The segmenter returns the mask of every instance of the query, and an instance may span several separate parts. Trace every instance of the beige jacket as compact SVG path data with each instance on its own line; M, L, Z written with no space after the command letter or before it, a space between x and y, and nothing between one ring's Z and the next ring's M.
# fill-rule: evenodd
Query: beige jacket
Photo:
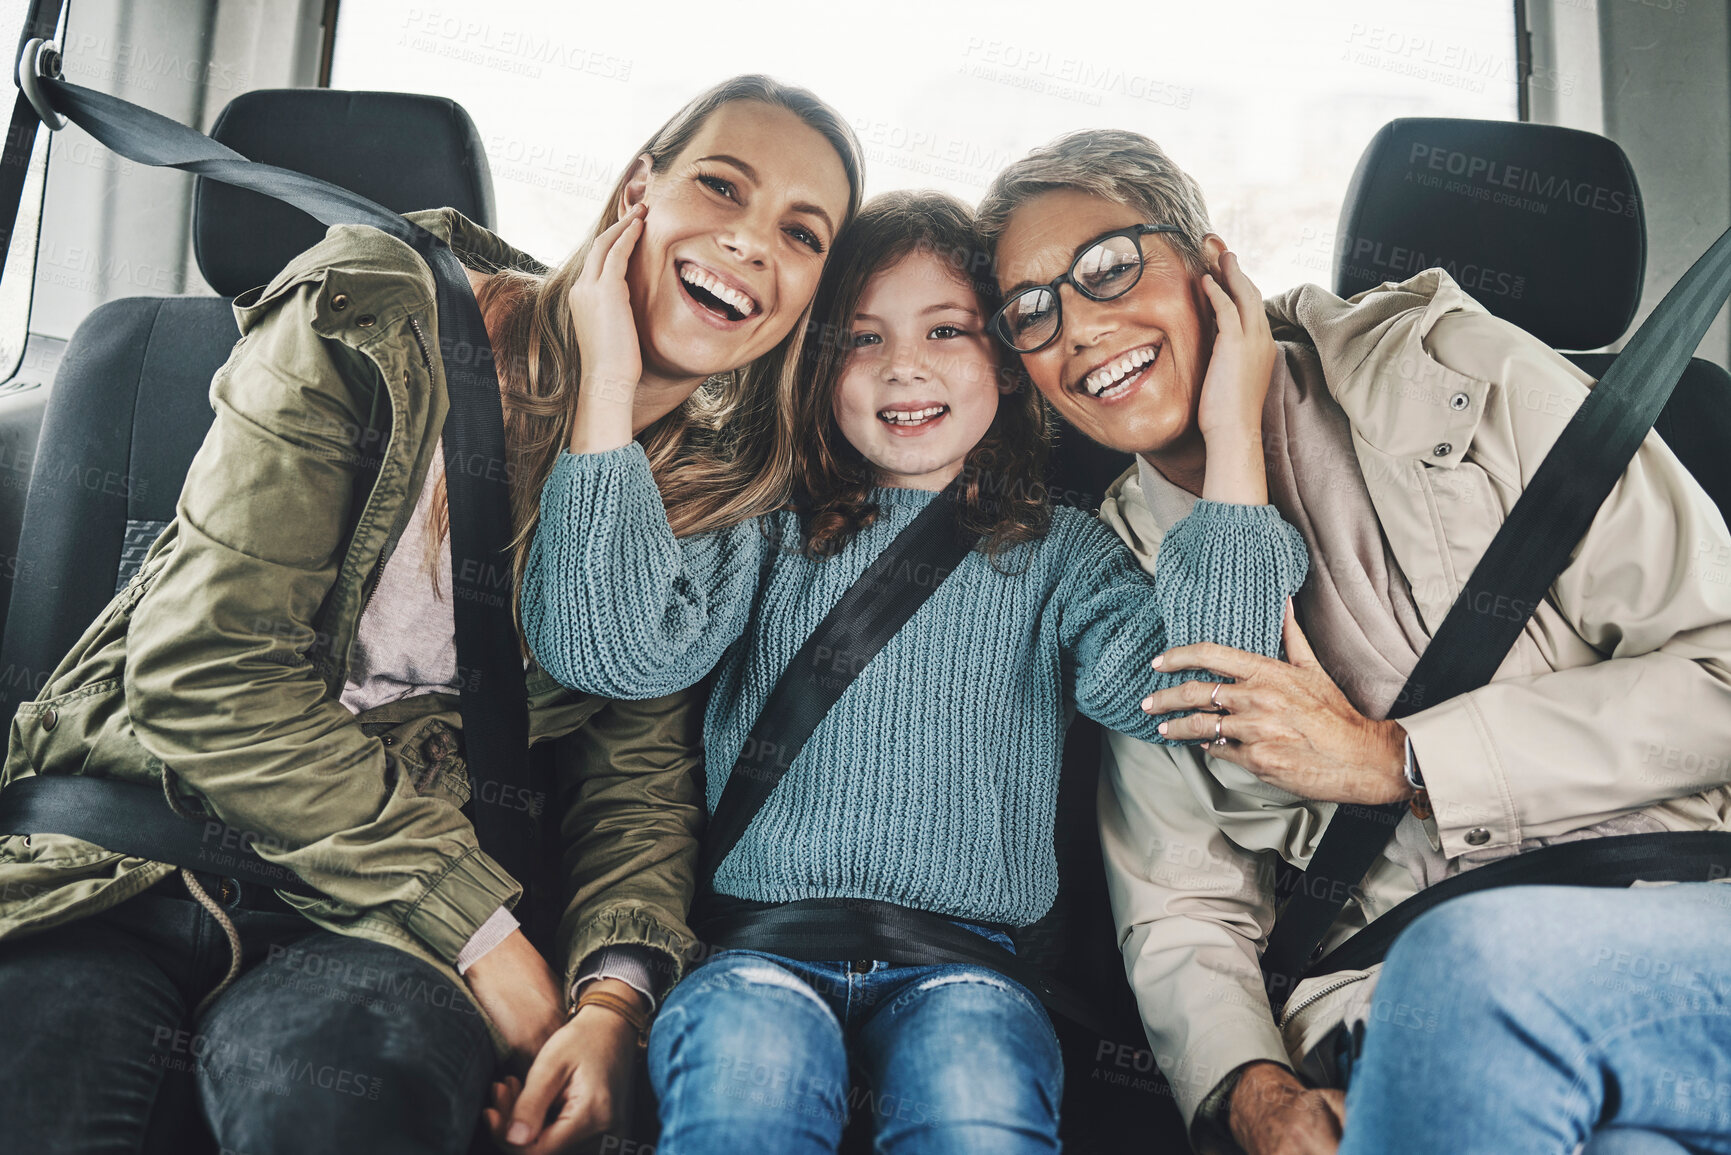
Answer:
M1723 517L1658 436L1650 434L1490 685L1403 718L1434 805L1434 820L1404 819L1393 855L1379 860L1323 944L1329 949L1438 877L1565 836L1731 827L1731 537ZM1270 319L1294 377L1320 369L1351 424L1356 461L1386 536L1428 630L1434 633L1476 562L1593 381L1536 339L1487 313L1439 269L1344 300L1309 285L1267 302ZM1373 986L1351 971L1301 983L1288 1004L1285 1034L1272 1018L1257 962L1274 914L1271 886L1276 856L1306 865L1334 807L1303 801L1193 747L1158 746L1111 733L1104 758L1099 809L1107 876L1121 946L1150 1042L1188 1123L1225 1074L1251 1060L1297 1061ZM1146 466L1126 472L1109 490L1101 514L1152 571L1163 532L1193 500ZM1313 345L1317 357L1290 355L1294 345Z

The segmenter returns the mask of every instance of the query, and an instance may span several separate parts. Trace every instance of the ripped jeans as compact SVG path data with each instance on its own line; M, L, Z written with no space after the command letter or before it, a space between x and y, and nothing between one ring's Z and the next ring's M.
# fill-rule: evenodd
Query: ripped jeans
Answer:
M657 1155L696 1155L729 1150L761 1155L812 1155L835 1152L849 1114L870 1114L878 1151L890 1155L989 1152L1007 1154L1056 1151L1063 1074L1058 1042L1044 1008L1027 989L988 969L970 965L894 966L881 960L811 963L755 951L723 950L688 976L669 995L651 1033L647 1062L663 1120ZM958 923L1008 946L1007 937L970 924Z

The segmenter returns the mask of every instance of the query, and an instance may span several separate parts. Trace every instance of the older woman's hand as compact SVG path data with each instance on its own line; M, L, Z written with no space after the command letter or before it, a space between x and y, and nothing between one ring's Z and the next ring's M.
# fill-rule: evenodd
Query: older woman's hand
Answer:
M1225 684L1197 680L1155 692L1143 705L1152 714L1222 709L1224 713L1195 713L1160 724L1161 735L1177 740L1207 740L1210 755L1238 764L1266 782L1306 799L1374 805L1406 800L1414 794L1404 775L1404 730L1396 721L1373 721L1358 712L1320 666L1287 604L1284 637L1288 660L1284 662L1214 644L1201 644L1176 648L1154 659L1161 671L1196 669L1214 671L1236 680ZM1217 721L1226 744L1214 745Z

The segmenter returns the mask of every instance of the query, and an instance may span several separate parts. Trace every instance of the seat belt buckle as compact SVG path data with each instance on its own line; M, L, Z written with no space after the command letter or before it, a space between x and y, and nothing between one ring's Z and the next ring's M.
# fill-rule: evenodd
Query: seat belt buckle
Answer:
M67 122L53 107L40 83L42 79L60 80L62 76L60 48L51 41L41 38L33 38L25 44L18 61L17 83L30 105L44 125L52 131L62 129Z

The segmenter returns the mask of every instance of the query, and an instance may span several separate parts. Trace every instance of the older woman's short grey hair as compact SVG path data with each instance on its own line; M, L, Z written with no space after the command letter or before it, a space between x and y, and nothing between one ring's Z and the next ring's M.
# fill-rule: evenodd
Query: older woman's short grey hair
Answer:
M1146 217L1142 223L1174 225L1179 232L1163 234L1196 273L1203 271L1202 242L1210 227L1203 195L1195 180L1178 167L1155 142L1137 133L1121 130L1079 130L1062 136L1006 167L993 181L977 210L977 229L993 254L1014 211L1042 193L1063 189L1087 192L1139 210Z

